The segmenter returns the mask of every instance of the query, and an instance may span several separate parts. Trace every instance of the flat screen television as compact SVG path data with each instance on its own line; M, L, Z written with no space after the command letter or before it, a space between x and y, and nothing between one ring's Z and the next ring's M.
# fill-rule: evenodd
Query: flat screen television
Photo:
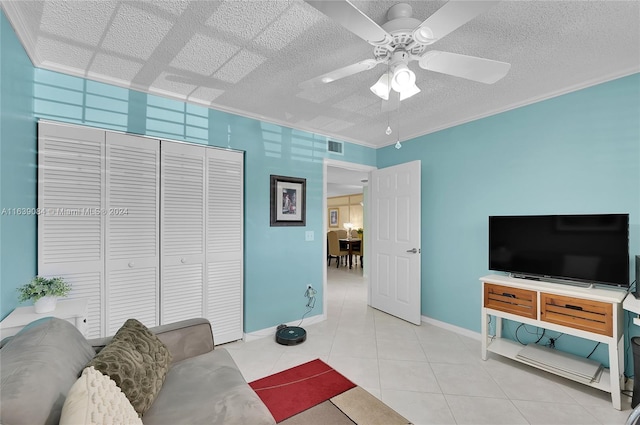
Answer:
M489 216L489 270L508 272L517 276L533 278L545 278L616 286L625 288L629 287L629 214L592 214L588 215L540 215L518 216Z

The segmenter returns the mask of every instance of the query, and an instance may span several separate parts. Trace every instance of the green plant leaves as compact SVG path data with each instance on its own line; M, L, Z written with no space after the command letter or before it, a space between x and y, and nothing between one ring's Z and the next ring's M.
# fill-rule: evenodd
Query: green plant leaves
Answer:
M71 286L61 277L45 278L47 277L36 276L28 283L16 289L19 293L19 301L22 302L29 300L33 300L34 302L43 297L47 296L64 297L70 292Z

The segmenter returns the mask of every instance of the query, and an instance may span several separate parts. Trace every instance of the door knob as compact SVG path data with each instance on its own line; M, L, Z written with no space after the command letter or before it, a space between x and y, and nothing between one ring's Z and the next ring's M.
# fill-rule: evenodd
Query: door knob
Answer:
M414 249L408 250L405 252L412 253L418 253L418 250L416 248L412 248Z
M185 264L187 261L185 258L181 258L181 263Z
M131 262L128 263L128 267L131 268L133 268L135 264L132 260Z

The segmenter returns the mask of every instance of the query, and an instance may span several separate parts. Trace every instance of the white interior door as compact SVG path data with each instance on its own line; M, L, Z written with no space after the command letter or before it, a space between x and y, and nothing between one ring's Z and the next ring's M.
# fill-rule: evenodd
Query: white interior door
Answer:
M205 201L206 197L205 184L205 147L162 141L161 154L161 293L160 323L165 324L191 318L203 317L204 303L205 259Z
M206 282L206 317L210 320L216 344L220 344L241 339L243 335L243 261L244 254L243 243L244 208L243 201L244 180L243 165L244 158L241 152L212 149L206 149L207 161L207 204L206 213L207 227L206 242L207 250L206 261L207 265Z
M106 310L107 335L113 335L128 318L135 318L149 327L158 325L159 283L159 195L160 145L159 140L126 134L106 132L106 186L107 208L105 212Z
M105 162L104 131L91 128L75 127L40 121L38 128L39 134L38 150L38 206L42 213L38 218L38 274L45 276L62 276L71 284L72 288L69 298L89 298L87 330L89 338L104 336L104 319L102 306L104 301L104 220L102 215L93 212L106 208L103 171Z
M370 195L372 216L371 225L371 253L370 257L371 306L385 312L417 325L421 324L421 308L420 239L421 235L420 220L420 199L421 195L420 184L421 164L419 160L373 171L370 180Z

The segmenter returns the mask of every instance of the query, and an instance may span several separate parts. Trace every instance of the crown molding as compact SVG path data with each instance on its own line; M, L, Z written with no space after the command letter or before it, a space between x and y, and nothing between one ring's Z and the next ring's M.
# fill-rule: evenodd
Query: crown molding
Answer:
M37 39L33 38L30 27L22 18L22 13L17 5L21 2L11 1L1 2L0 5L4 13L28 56L34 66L39 67L42 62L37 53L36 45Z
M401 140L402 143L440 131L478 120L540 102L584 89L611 81L629 76L640 72L640 67L632 67L623 70L588 80L537 96L532 97L523 101L514 103L501 108L497 108L465 119L455 121L451 121L423 132L413 134L408 136L403 140ZM395 141L378 147L381 148L395 145Z

